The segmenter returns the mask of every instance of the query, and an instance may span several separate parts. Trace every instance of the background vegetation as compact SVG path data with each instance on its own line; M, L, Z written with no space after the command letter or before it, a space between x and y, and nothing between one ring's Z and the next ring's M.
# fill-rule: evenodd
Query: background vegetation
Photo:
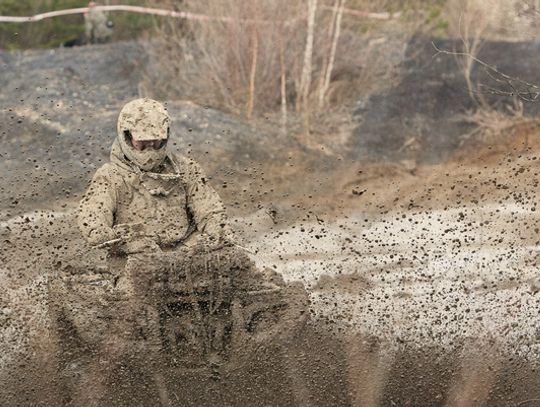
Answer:
M309 133L315 128L328 130L334 125L320 122L332 118L332 112L348 111L363 93L367 94L376 87L388 85L395 62L388 57L412 36L419 34L460 38L463 43L463 51L471 56L456 58L466 79L471 97L481 105L482 101L477 96L477 85L470 80L474 61L484 39L519 39L536 34L530 27L538 13L536 1L456 0L111 0L103 0L100 4L122 4L159 7L209 15L230 17L237 22L199 22L122 12L111 14L115 27L113 40L152 39L144 42L151 59L145 78L140 85L140 93L162 99L188 99L202 105L212 106L251 119L267 119L280 124L284 132L294 128L296 133ZM14 24L0 24L0 49L54 48L84 35L84 22L82 14L49 19L36 23ZM0 15L31 15L47 11L87 6L87 0L1 0ZM367 18L354 12L387 13L388 19Z
M66 41L84 34L83 17L78 15L43 20L39 22L23 24L12 24L0 23L0 49L19 49L57 47ZM371 0L347 0L346 6L355 9L376 12L402 13L404 20L412 21L421 20L420 24L443 35L447 24L442 13L446 0L383 0L379 1ZM85 0L1 0L0 5L0 15L25 16L50 11L70 8L85 7L89 2ZM131 39L156 34L155 27L163 22L160 18L139 14L118 12L111 16L115 24L115 40ZM197 3L181 0L103 0L100 4L120 4L144 6L165 6L171 9L181 10L186 8L186 3ZM355 28L362 32L368 30L378 22L364 19L357 19ZM226 3L218 1L213 4ZM294 5L301 1L293 1Z

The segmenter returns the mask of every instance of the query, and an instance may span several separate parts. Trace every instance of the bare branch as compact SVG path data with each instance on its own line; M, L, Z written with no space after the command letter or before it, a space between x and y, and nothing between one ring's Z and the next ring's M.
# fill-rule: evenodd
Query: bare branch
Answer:
M473 93L484 94L496 94L502 96L515 96L524 101L531 102L536 102L540 100L540 86L524 80L520 78L511 76L502 72L492 65L489 64L473 55L469 52L450 51L439 48L434 42L431 43L437 52L434 56L435 57L440 54L466 57L483 67L486 73L491 79L500 84L507 87L507 89L495 89L483 84L479 85L479 88L485 88L487 92L473 91Z
M340 0L338 11L336 18L335 25L335 32L334 30L331 46L331 50L328 63L325 74L323 84L320 90L319 101L319 108L323 108L324 101L330 85L331 76L334 66L336 51L340 35L342 18L345 0Z

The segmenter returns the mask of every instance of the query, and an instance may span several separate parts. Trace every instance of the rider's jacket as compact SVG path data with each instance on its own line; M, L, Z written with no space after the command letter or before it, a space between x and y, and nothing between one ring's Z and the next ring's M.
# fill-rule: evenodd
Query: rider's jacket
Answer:
M231 234L222 201L208 182L206 177L199 165L191 159L170 153L158 172L144 172L128 161L116 140L111 149L110 161L97 170L86 193L80 203L78 215L78 225L85 238L94 246L120 237L123 230L116 227L122 225L136 225L139 233L152 237L158 245L173 245L186 239L195 231L213 237L222 238Z

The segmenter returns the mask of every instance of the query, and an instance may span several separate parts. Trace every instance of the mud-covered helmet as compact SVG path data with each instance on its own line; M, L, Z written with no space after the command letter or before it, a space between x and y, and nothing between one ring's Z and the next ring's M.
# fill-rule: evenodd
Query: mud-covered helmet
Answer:
M170 118L164 106L160 103L154 100L147 98L140 98L127 103L121 110L118 118L117 129L117 136L122 151L127 158L141 169L145 171L150 171L161 165L167 156L167 143L170 131ZM153 141L152 147L141 150L135 148L133 143Z

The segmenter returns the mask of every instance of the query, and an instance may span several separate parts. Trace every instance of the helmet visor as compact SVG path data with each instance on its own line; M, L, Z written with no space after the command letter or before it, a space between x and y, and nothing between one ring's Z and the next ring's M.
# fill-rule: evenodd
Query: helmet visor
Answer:
M126 130L124 133L125 140L127 144L137 151L153 150L157 150L161 149L166 146L168 139L158 139L138 140L133 138L130 131Z

